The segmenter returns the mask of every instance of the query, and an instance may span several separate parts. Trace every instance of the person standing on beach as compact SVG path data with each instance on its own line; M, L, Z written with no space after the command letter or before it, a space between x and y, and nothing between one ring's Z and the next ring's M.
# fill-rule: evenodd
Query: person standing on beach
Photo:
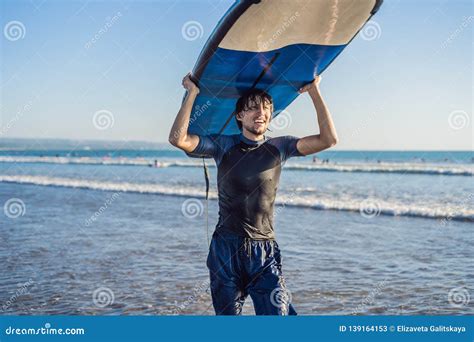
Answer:
M297 314L290 302L290 298L282 272L281 257L279 247L275 239L273 219L274 203L279 182L282 164L290 157L310 155L333 146L339 141L332 118L319 90L320 77L316 76L312 82L299 89L299 93L308 92L316 109L320 133L300 138L289 136L270 138L265 135L271 120L273 111L273 98L263 90L253 88L242 95L236 103L235 118L241 133L234 135L195 135L187 133L192 108L199 91L189 72L183 79L182 84L187 93L170 131L169 142L182 150L190 157L211 157L215 159L218 172L217 176L219 209L219 219L210 246L207 263L210 273L210 283L213 306L217 315L240 315L246 296L251 295L256 315L289 315Z

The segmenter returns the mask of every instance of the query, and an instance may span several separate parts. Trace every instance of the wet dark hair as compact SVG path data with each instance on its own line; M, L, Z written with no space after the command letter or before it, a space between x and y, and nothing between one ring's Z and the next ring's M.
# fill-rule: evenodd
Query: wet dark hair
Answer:
M261 89L255 88L246 91L238 100L236 104L235 111L235 119L238 127L242 132L242 122L236 118L240 112L249 110L255 105L260 105L263 101L263 103L268 102L273 107L273 100L270 94L265 91Z

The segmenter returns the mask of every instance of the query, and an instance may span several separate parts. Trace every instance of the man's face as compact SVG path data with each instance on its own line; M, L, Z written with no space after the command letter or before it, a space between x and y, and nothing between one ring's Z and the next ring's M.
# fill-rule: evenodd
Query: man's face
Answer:
M248 105L249 109L243 111L238 115L238 119L242 122L242 127L250 132L254 134L260 135L265 133L271 120L273 108L272 104L267 101L260 102L262 103L250 102Z

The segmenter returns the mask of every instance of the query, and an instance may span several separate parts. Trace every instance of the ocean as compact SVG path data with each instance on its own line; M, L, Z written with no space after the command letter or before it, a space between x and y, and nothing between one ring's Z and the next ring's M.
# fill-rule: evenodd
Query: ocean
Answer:
M217 221L216 167L213 160L207 160L211 180L209 201L205 201L205 184L202 159L191 159L175 150L128 149L110 150L82 147L74 149L0 149L0 202L3 207L0 232L0 263L4 266L0 276L0 309L3 314L128 315L212 315L213 311L210 299L206 261L209 239ZM276 236L283 254L283 269L295 308L301 315L396 315L400 314L461 315L474 313L470 296L473 292L473 221L474 165L472 152L450 151L326 151L316 155L316 161L311 156L290 159L283 169L275 207ZM253 314L251 301L249 297L243 314Z

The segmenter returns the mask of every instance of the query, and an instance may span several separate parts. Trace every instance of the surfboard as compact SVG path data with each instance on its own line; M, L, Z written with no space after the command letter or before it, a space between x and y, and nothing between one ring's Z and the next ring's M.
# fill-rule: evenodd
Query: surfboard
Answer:
M254 87L266 90L273 97L275 118L299 96L298 89L313 80L315 74L321 74L348 45L362 28L381 6L383 0L244 0L235 2L220 20L205 44L192 71L192 80L201 88L192 109L188 132L197 135L220 134L236 134L240 132L234 118L235 103L246 90Z

